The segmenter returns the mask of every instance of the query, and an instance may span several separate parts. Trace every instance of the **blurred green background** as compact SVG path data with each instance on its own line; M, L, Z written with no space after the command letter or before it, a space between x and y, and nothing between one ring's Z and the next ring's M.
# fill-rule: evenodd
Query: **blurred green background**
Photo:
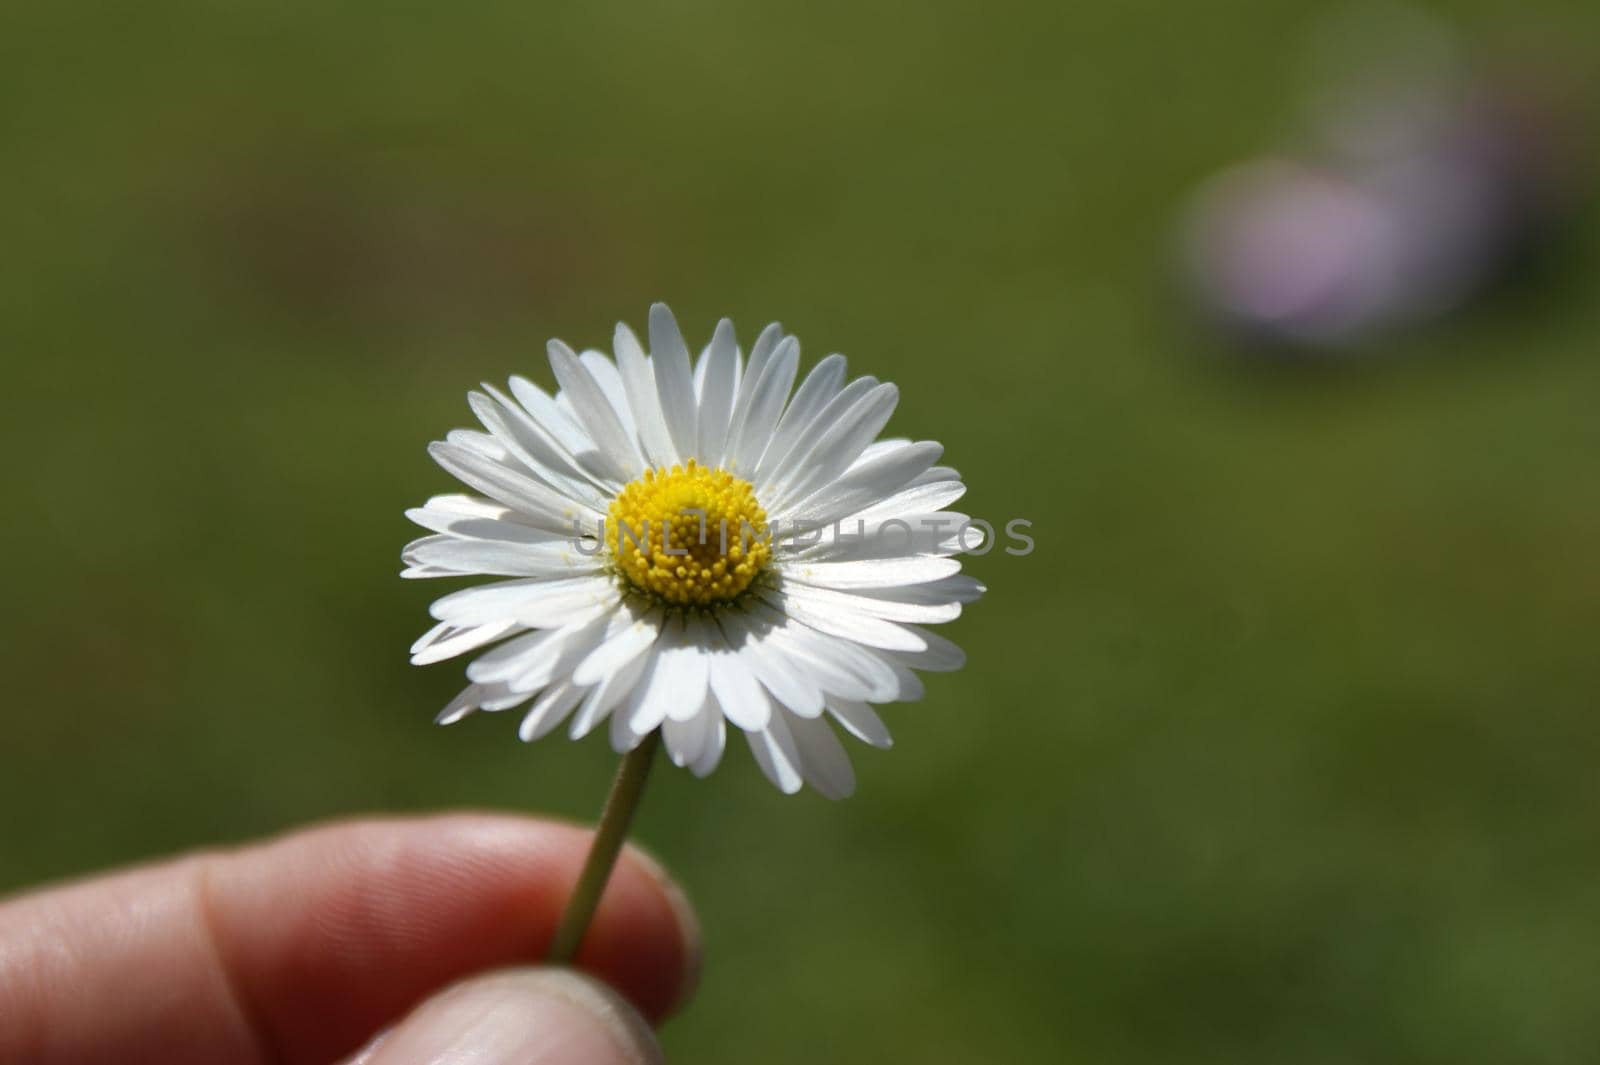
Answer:
M697 342L728 314L747 343L773 317L801 337L808 363L832 349L903 389L895 433L940 439L968 480L972 514L1034 521L1035 555L973 560L992 591L947 631L971 653L965 672L931 678L925 702L888 708L894 752L852 747L861 787L846 804L778 795L739 745L709 782L662 771L638 832L681 875L705 916L709 963L697 1002L664 1033L680 1062L1592 1062L1600 1042L1600 718L1599 276L1584 251L1537 289L1497 300L1350 370L1233 372L1173 301L1167 269L1174 213L1194 181L1284 135L1301 37L1318 6L1257 0L1014 5L354 4L155 2L7 5L0 42L0 348L5 360L5 708L0 753L0 890L350 812L483 806L593 817L615 761L603 741L518 743L512 718L484 714L444 731L430 717L462 684L459 663L414 670L405 655L440 587L397 580L405 507L452 486L423 445L469 419L466 389L519 371L548 382L543 340L606 346L613 322L667 299ZM1440 7L1485 41L1534 21L1568 41L1597 40L1600 5L1579 1ZM1600 229L1591 211L1570 243L1592 249Z

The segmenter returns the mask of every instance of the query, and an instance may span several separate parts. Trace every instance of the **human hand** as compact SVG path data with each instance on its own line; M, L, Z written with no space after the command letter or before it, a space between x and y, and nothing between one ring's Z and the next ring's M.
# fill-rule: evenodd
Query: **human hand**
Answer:
M510 816L449 815L424 818L344 822L233 851L198 854L0 902L0 1063L7 1065L239 1063L382 1065L469 1061L477 1065L636 1065L661 1059L649 1027L680 1005L693 988L699 961L699 932L683 894L652 861L630 848L618 864L575 964L590 977L565 969L529 967L541 957L583 861L591 834L580 828Z

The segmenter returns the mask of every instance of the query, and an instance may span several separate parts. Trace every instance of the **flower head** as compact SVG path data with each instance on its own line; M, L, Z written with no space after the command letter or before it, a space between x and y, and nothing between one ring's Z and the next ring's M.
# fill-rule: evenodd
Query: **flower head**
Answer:
M488 647L466 669L471 684L438 715L447 724L471 713L525 707L519 735L536 740L568 720L574 739L607 722L614 748L629 751L658 727L671 760L703 777L720 762L729 723L742 731L766 776L787 793L808 783L831 798L853 791L854 774L833 725L876 747L891 741L872 705L922 696L917 670L954 670L964 662L959 648L921 626L953 620L984 588L960 570L955 554L975 546L963 516L944 510L965 492L956 471L938 465L938 443L878 438L898 402L896 388L868 376L846 383L843 356L823 358L795 390L800 345L773 323L743 357L727 319L694 361L668 308L658 303L649 314L649 355L626 325L616 327L613 358L551 341L548 356L560 389L552 396L520 376L511 379L508 394L487 385L469 401L484 430L455 430L429 448L436 462L481 495L439 495L407 515L433 533L406 547L404 577L500 576L508 579L447 594L430 608L438 623L412 647L414 664L426 664Z

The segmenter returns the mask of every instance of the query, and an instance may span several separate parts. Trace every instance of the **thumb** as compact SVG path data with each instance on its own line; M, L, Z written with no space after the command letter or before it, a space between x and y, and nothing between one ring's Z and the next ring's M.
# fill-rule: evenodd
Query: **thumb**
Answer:
M470 1062L474 1065L659 1065L663 1058L648 1025L633 1008L607 987L573 970L554 968L523 968L472 977L434 995L359 1052L348 1065L426 1065L438 1062Z

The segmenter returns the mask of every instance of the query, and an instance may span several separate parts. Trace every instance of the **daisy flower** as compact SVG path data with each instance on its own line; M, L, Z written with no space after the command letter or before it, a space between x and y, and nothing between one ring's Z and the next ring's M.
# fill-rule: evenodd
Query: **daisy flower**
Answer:
M807 784L831 799L851 794L855 775L835 728L879 748L891 739L873 705L922 696L918 671L953 670L964 662L960 649L924 626L953 620L984 588L961 571L957 554L982 542L965 517L946 509L965 492L957 471L937 464L943 449L935 442L879 438L897 403L898 389L869 376L847 381L845 358L829 354L795 388L801 347L775 323L763 330L745 358L726 319L694 360L669 309L658 303L649 312L649 353L626 325L616 327L612 357L550 341L549 360L560 389L553 395L524 378L469 394L481 430L458 429L429 447L433 459L477 494L438 495L407 515L432 533L405 548L406 577L492 576L506 579L447 593L430 607L437 624L411 648L416 665L481 651L465 670L471 683L438 715L447 724L478 710L522 709L520 736L531 742L567 722L574 739L604 725L619 753L661 743L674 763L704 777L721 761L730 725L744 736L765 775L786 794Z

